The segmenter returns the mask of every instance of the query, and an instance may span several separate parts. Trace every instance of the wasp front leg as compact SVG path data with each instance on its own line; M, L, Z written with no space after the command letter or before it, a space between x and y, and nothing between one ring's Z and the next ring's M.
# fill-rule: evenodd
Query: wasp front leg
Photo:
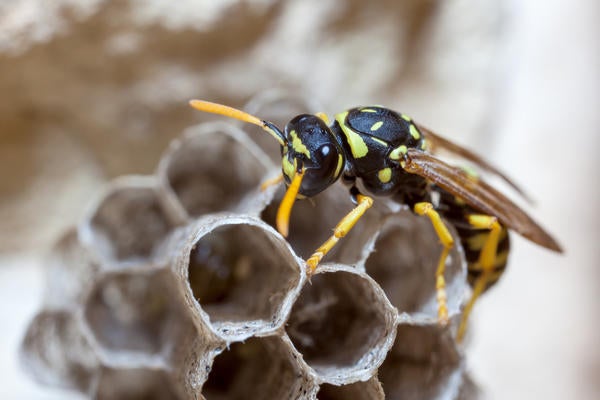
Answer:
M431 203L427 202L421 202L414 205L414 212L419 215L424 215L429 218L443 246L443 249L439 259L435 275L436 283L436 295L438 306L438 319L440 323L444 325L448 323L448 311L445 276L444 278L447 257L454 244L454 240L447 227Z
M322 244L311 256L307 261L308 271L309 276L313 274L317 266L324 256L336 245L339 240L348 234L348 233L369 208L373 205L373 200L371 197L360 194L356 194L355 196L357 203L356 207L350 211L347 215L342 218L335 228L333 235Z

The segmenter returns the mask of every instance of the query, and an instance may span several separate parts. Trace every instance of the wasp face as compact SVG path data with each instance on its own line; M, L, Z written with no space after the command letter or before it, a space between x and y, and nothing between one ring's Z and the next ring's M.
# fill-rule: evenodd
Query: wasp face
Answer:
M336 140L334 135L322 119L313 115L303 114L294 118L286 125L284 135L286 143L282 148L282 170L287 184L289 185L296 172L304 171L304 176L298 193L305 197L314 196L328 187L338 179L342 171L345 160L341 146Z

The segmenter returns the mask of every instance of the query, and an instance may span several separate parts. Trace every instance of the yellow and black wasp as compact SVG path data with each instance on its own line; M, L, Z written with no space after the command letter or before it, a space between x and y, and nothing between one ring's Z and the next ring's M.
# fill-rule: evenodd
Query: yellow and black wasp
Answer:
M454 241L442 217L455 227L466 255L469 281L474 293L466 306L457 335L459 342L464 334L468 316L477 298L499 279L505 268L509 249L508 230L513 230L531 241L556 252L562 252L558 243L525 212L504 195L467 170L450 165L431 154L434 149L443 149L474 163L484 170L497 175L523 194L507 177L474 153L437 135L430 130L414 122L410 117L380 106L356 107L336 115L332 125L325 114L301 114L290 120L283 131L272 123L227 106L199 100L193 100L189 103L198 110L223 115L260 126L277 140L281 146L282 162L282 175L267 184L275 184L284 179L287 189L278 210L276 222L279 232L287 237L290 213L296 197L312 197L329 187L340 178L350 187L350 194L356 205L337 225L332 236L321 245L307 261L308 274L313 273L320 261L352 228L373 203L373 198L360 192L356 184L359 178L368 194L376 196L391 196L394 200L406 205L415 213L429 218L443 246L435 277L439 321L445 324L448 320L444 273L447 257Z

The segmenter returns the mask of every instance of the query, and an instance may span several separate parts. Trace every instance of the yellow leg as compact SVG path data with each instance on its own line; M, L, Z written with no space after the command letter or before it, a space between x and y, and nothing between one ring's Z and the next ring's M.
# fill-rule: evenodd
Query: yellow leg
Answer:
M457 341L461 342L465 335L468 318L476 301L486 288L488 284L493 276L496 259L497 248L502 228L495 217L484 215L469 215L469 222L474 228L481 229L489 229L490 232L480 253L477 264L481 268L482 273L475 284L471 298L465 307L457 333Z
M321 245L312 255L307 261L308 270L308 274L312 275L317 266L322 259L335 245L340 239L347 235L347 234L364 214L373 204L373 198L359 194L357 196L358 205L339 221L334 230L334 234Z
M444 275L445 271L446 260L449 253L454 244L454 240L445 224L431 203L427 202L415 203L414 210L417 215L426 215L430 220L441 242L444 247L440 256L436 272L436 295L438 306L438 319L440 323L444 325L448 323L448 313L446 287Z
M278 176L270 179L268 179L261 184L260 189L261 191L265 191L268 187L278 184L283 181L283 174L279 174Z

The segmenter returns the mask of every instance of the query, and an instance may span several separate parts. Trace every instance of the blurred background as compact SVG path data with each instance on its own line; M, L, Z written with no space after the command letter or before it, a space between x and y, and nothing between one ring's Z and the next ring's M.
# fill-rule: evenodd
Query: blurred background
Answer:
M600 392L599 292L600 184L596 154L600 149L600 3L594 0L561 1L413 0L369 2L350 0L225 0L189 0L174 2L166 0L0 0L0 263L0 368L1 374L0 397L7 399L62 399L80 396L36 386L18 366L18 348L26 326L40 306L46 253L61 233L78 221L92 196L106 180L127 173L152 173L165 146L186 127L208 118L188 108L189 98L209 99L240 107L257 94L272 89L285 89L322 105L325 112L333 114L355 105L379 103L403 112L452 139L480 152L516 179L537 201L532 214L560 239L567 253L560 257L515 236L509 267L501 282L478 303L473 316L468 351L469 370L487 399L529 399L596 398Z

